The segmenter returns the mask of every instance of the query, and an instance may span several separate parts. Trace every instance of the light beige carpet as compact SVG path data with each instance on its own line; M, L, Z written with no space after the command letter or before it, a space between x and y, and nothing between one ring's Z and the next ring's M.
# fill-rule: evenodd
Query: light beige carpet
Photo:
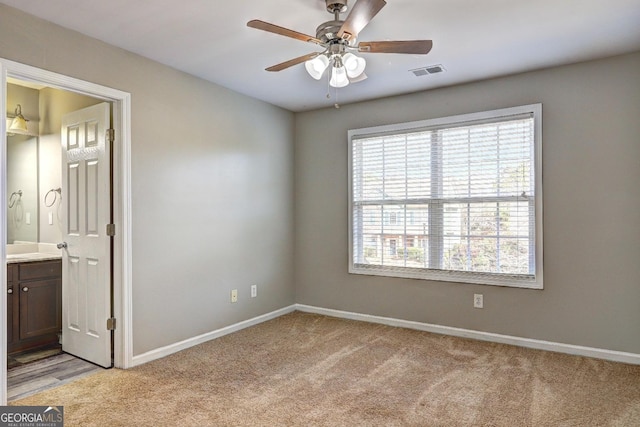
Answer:
M636 366L444 336L410 330L296 312L129 370L109 370L13 403L17 405L64 405L65 426L443 426L640 426L640 366Z

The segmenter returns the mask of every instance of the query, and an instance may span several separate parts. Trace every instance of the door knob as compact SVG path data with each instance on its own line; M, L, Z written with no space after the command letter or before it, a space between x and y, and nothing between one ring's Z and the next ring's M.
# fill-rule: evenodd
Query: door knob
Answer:
M11 288L7 290L8 295L9 294L12 294L13 292L13 288L12 290Z
M26 287L24 287L21 289L25 292L28 292L29 290L29 288L25 286Z
M63 243L58 243L57 246L58 249L66 249L68 245L67 246L67 242L61 242Z

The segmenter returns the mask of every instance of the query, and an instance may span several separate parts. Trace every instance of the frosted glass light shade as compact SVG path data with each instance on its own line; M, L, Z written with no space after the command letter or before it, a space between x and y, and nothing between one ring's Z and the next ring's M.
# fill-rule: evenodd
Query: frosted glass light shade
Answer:
M310 76L317 80L319 80L328 66L330 61L328 57L324 55L320 55L315 58L311 60L305 62L305 67Z
M346 53L342 59L348 78L354 78L360 76L364 71L366 66L366 62L364 58L358 57L351 53Z
M347 76L347 72L344 66L339 67L333 67L332 72L331 78L329 84L333 87L339 88L347 86L349 84L349 80Z
M26 120L21 116L16 116L12 121L10 125L8 130L11 131L18 131L27 132L28 130Z
M27 127L27 121L23 116L21 110L21 105L17 104L15 111L15 116L11 122L8 131L18 131L27 132L28 128Z

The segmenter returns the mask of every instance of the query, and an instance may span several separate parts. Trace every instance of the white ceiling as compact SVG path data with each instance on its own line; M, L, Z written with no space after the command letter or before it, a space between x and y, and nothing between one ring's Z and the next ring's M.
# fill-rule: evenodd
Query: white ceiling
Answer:
M631 52L640 50L640 0L387 0L387 5L360 34L359 41L432 39L435 47L428 55L366 54L368 79L338 90L337 99L341 104L428 89L542 68ZM313 80L300 65L275 73L265 72L266 67L321 49L315 45L249 28L245 24L252 19L259 19L314 36L317 25L334 18L326 11L324 0L188 0L184 1L160 0L120 0L98 1L76 0L0 0L0 2L231 89L293 111L302 111L332 105L336 102L334 89L327 100L327 82ZM408 70L441 63L446 69L446 73L417 77Z

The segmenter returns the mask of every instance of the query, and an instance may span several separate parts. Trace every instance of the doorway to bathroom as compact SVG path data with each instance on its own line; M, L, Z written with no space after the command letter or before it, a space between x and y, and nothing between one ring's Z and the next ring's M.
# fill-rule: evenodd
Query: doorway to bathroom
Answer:
M103 366L129 367L131 362L130 303L131 296L130 285L131 270L130 261L130 169L129 164L130 94L5 60L0 60L2 108L9 112L17 101L9 98L10 92L37 94L38 101L37 114L30 116L38 121L38 162L44 166L46 160L53 161L38 171L38 209L29 212L31 221L38 224L37 252L57 251L62 261L62 318L61 325L63 350ZM7 155L7 122L1 125L3 139L2 162L5 167L13 161ZM6 380L8 341L3 339L0 364ZM5 246L1 252L4 261L21 256L16 248L9 249ZM10 201L8 180L5 172L1 177L4 203ZM7 401L6 381L1 382L0 405ZM14 213L2 209L0 220L6 225ZM99 209L101 198L110 201L108 209ZM2 315L3 330L7 331L8 315ZM2 237L7 244L8 227L3 227ZM7 308L7 294L3 295L2 308ZM37 293L33 292L28 296L34 300ZM28 110L21 113L29 120ZM96 245L102 248L97 253L93 249ZM4 276L4 286L11 277Z

